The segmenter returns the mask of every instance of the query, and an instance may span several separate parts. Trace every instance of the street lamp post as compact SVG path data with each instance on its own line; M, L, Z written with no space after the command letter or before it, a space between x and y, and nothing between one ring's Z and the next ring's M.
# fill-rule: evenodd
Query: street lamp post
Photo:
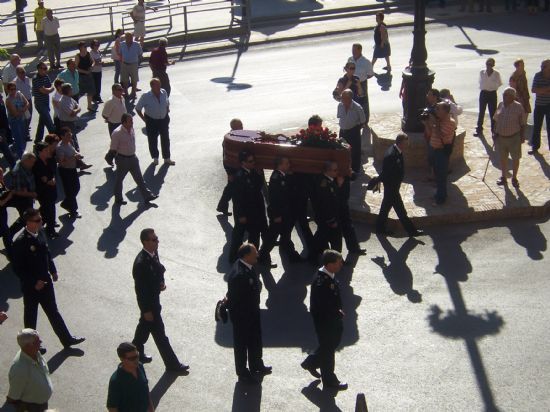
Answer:
M435 73L429 70L426 63L427 57L427 51L425 41L425 0L415 0L415 9L413 37L413 47L411 53L411 62L409 69L403 70L403 78L405 85L405 102L403 111L402 128L403 132L422 132L424 128L419 116L422 109L426 106L425 99L427 92L432 86L434 79Z

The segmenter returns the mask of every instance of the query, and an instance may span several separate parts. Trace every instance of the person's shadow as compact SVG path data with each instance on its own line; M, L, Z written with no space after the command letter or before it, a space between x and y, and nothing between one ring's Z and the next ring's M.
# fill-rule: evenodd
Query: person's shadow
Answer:
M9 307L8 301L12 299L17 299L23 296L22 294L20 282L18 278L14 273L12 265L8 263L4 268L0 270L0 311L8 311Z
M61 228L58 232L60 236L54 240L49 242L49 246L52 258L54 258L62 254L66 254L66 249L71 246L74 242L69 239L70 234L74 231L74 221L69 217L68 213L59 215L59 219L63 224Z
M375 263L380 266L384 275L392 290L396 294L400 296L406 295L410 302L414 303L418 303L422 302L422 296L418 291L413 288L413 276L411 271L407 264L407 258L411 251L419 244L425 244L415 238L408 238L398 251L395 249L388 240L386 236L378 235L377 236L388 257L389 266L382 255L371 259Z
M219 223L224 232L225 240L226 240L221 253L218 258L216 268L219 273L228 273L231 269L231 265L228 260L231 243L231 237L233 226L229 222L228 216L227 216L221 214L216 217Z
M144 179L147 183L148 188L154 193L159 194L162 187L164 183L168 170L169 166L163 163L159 168L157 173L155 175L155 169L156 167L152 162L146 169L143 175Z
M318 379L313 381L307 386L302 389L301 392L308 400L319 408L319 412L343 412L336 404L335 398L338 393L338 391L334 389L324 388L324 386L322 390L318 387L321 381Z
M157 409L161 399L178 377L178 374L170 373L165 371L153 388L151 389L150 394L151 400L155 409Z
M110 167L105 167L103 170L105 174L105 181L101 186L96 186L96 190L90 197L90 203L96 206L96 211L102 211L107 209L109 205L109 202L114 193L115 171Z
M97 250L105 252L105 258L110 259L116 257L118 253L118 247L125 238L128 229L131 225L142 213L148 209L147 205L139 203L136 209L128 215L122 218L120 214L120 205L113 205L111 212L111 221L108 227L104 228L102 233L98 239L97 244Z
M253 385L248 385L236 382L234 390L231 412L258 412L261 410L262 384Z
M82 357L86 353L82 350L77 348L66 348L68 349L63 349L58 352L49 359L47 363L50 374L52 374L70 357Z

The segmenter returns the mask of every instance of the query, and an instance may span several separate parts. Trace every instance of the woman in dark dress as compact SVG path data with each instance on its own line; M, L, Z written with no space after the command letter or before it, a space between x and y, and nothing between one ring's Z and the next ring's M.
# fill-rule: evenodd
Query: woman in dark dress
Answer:
M353 100L360 104L362 104L364 97L364 92L359 79L360 78L354 75L356 67L354 62L347 62L344 68L345 75L339 79L333 93L334 100L341 101L341 95L344 90L349 89L353 92Z
M391 71L391 67L390 62L391 51L386 24L384 22L384 15L381 11L376 14L376 19L377 25L374 30L374 38L375 44L372 62L372 66L374 67L375 63L378 58L385 58L386 62L386 67L383 68L384 70Z
M75 58L75 62L79 75L79 84L80 96L86 94L88 103L87 110L91 112L97 112L97 109L93 107L93 98L95 94L95 86L92 74L91 69L94 64L94 61L87 49L86 43L82 41L78 44L79 51Z

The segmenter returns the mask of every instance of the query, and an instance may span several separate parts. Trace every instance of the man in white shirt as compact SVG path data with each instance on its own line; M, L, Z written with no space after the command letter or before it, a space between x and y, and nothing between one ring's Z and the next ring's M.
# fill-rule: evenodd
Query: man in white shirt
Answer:
M362 104L366 119L366 123L368 124L370 116L369 100L368 95L368 85L367 80L375 75L371 62L367 58L362 55L362 45L358 43L354 43L352 47L352 55L347 61L355 64L355 74L360 80L362 89L364 93L364 98Z
M485 115L485 111L488 105L491 124L491 132L494 133L495 122L494 117L497 106L497 90L502 84L500 73L494 69L495 61L492 57L486 60L486 69L480 71L479 86L480 86L479 105L479 112L477 126L475 136L483 135L483 123Z
M15 82L17 91L21 92L27 100L29 104L28 114L30 115L26 119L26 133L27 141L30 141L30 125L32 118L33 109L32 102L32 86L31 79L26 76L26 69L22 66L16 66L16 77L12 80Z
M127 112L127 110L123 96L123 88L120 84L116 83L112 85L112 95L110 99L105 102L104 107L102 112L102 116L105 120L108 125L109 137L117 127L120 126L121 122L122 115Z
M364 112L359 104L352 100L353 92L349 89L342 91L341 101L338 105L337 112L337 118L339 119L340 135L351 147L351 158L353 171L351 180L355 180L356 176L362 171L361 152L361 129L366 126L366 120Z
M6 87L8 83L14 81L16 74L16 68L21 62L20 56L16 54L10 55L10 60L3 69L2 74L2 80L4 87L4 91L7 97Z
M60 27L59 20L53 16L53 11L50 9L46 9L46 17L42 21L42 26L44 34L44 39L47 49L50 66L51 69L60 68L62 67L60 63L60 39L58 31Z

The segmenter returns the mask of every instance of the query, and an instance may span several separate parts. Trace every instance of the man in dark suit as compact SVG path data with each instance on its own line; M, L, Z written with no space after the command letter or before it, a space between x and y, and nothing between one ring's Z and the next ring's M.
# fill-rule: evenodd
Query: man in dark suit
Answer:
M234 225L232 234L229 258L231 264L237 259L237 250L242 243L244 238L245 231L248 232L248 241L259 248L260 235L266 231L267 227L267 222L265 212L265 205L262 190L264 183L264 177L254 169L255 165L255 158L253 154L242 150L239 154L239 160L242 166L235 175L233 186Z
M278 157L275 161L275 169L270 178L268 194L269 198L268 214L270 219L270 222L264 242L259 252L259 263L269 264L272 268L270 253L275 245L277 239L280 235L279 249L285 253L291 262L298 262L302 260L297 252L291 239L291 235L294 224L293 214L291 208L291 194L288 176L290 168L290 160L286 157Z
M257 264L258 253L256 248L253 244L245 243L239 247L237 255L238 259L228 277L227 304L233 327L234 353L236 373L240 382L253 384L258 382L252 373L256 373L262 375L271 374L272 366L266 366L263 361L261 324L260 315L260 301L261 283L253 265ZM249 367L247 369L247 358Z
M229 201L233 198L232 188L233 186L234 176L238 169L232 167L223 163L223 166L226 172L227 176L227 183L223 191L220 199L217 206L216 211L226 216L231 216L232 212L229 212ZM230 125L231 131L238 130L243 130L243 125L240 119L235 118L231 120ZM224 145L222 142L222 148L224 152L225 150Z
M71 335L57 307L55 293L53 285L58 279L57 271L49 250L45 233L42 228L42 218L38 210L30 208L23 213L23 219L25 223L25 228L19 235L12 245L12 254L14 270L21 282L24 307L24 328L36 329L38 305L40 305L46 314L54 331L65 348L81 343L85 338ZM41 353L45 353L45 349L41 348Z
M399 190L404 177L404 161L402 152L409 141L406 134L400 133L396 138L395 143L386 151L383 162L382 171L379 177L384 186L384 194L379 214L376 223L376 233L388 235L392 233L385 229L385 226L389 212L393 207L404 228L411 237L423 235L423 231L417 229L408 217Z
M312 260L317 259L320 253L328 247L341 252L342 246L342 230L339 221L338 210L339 212L339 204L338 195L339 189L336 178L338 175L338 167L335 162L329 161L325 163L323 173L319 177L315 187L313 205L315 213L315 219L318 228L314 236L316 251L308 257Z
M135 283L135 288L138 304L141 314L135 333L133 343L140 354L140 362L145 363L151 362L152 358L144 353L144 346L151 333L168 372L185 373L190 367L180 363L170 344L169 340L165 333L165 327L161 315L160 293L166 289L164 277L165 267L159 262L158 249L159 240L152 228L146 228L141 231L140 237L143 247L134 261L132 272Z
M334 372L335 364L335 352L342 338L344 313L342 306L339 284L334 275L340 271L343 265L343 260L340 252L332 250L324 250L322 258L323 266L318 270L316 278L311 287L310 298L310 312L312 316L319 344L318 349L304 360L300 366L309 371L314 377L318 378L319 374L316 369L321 368L320 376L324 387L344 390L348 387L347 383L339 381Z
M359 255L366 255L366 249L361 249L352 221L349 206L349 200L351 189L351 181L350 176L337 176L337 184L339 188L338 193L338 216L343 238L344 238L349 253Z

